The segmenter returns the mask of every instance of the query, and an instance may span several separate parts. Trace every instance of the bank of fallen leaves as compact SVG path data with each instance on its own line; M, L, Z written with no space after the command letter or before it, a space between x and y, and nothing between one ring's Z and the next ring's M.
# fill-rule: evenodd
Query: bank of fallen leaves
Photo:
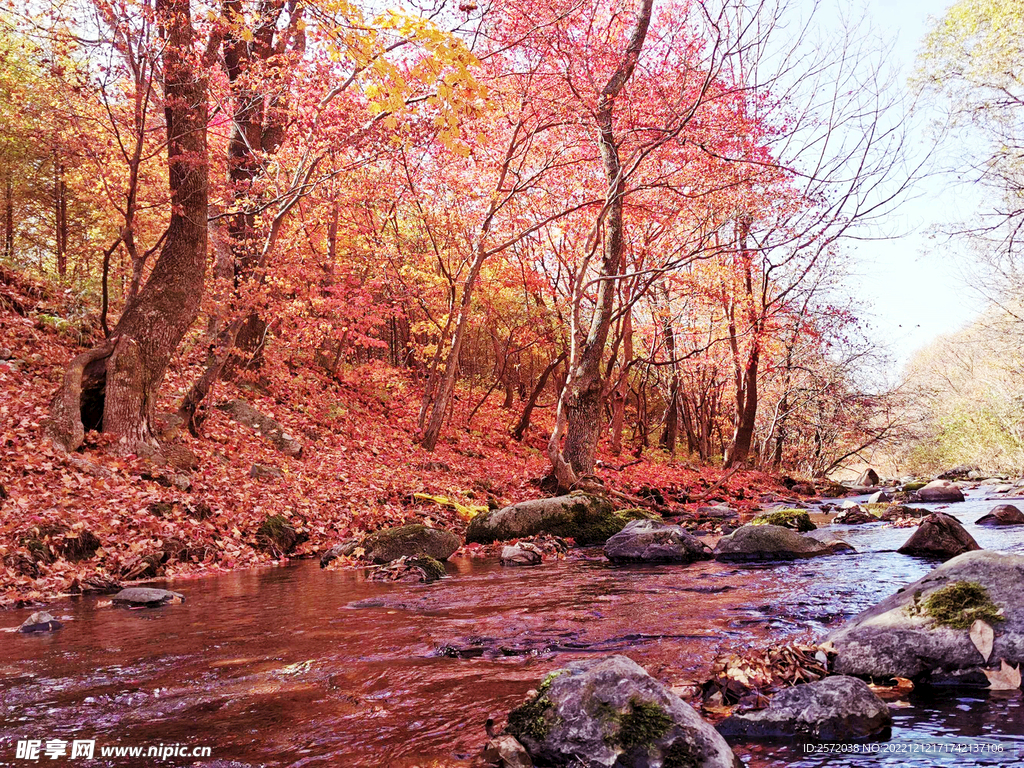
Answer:
M276 555L260 546L256 533L267 516L284 515L305 539L290 556L309 555L360 532L414 521L462 532L466 524L465 508L513 502L540 495L535 481L547 471L540 428L521 445L507 434L516 415L496 406L482 408L467 429L464 418L478 395L463 397L456 408L454 426L434 454L424 452L413 443L419 387L405 374L378 363L365 364L338 378L328 378L313 366L296 366L294 361L268 360L263 386L219 384L213 396L216 403L239 396L277 420L306 446L300 458L282 455L254 429L236 423L213 407L199 440L184 433L174 440L194 457L194 467L185 472L154 466L145 458L117 455L93 432L80 452L64 456L43 437L47 406L69 359L96 338L94 333L40 323L38 310L22 316L0 306L0 349L12 352L12 360L0 360L0 606L28 605L75 592L107 591L128 580L159 576L176 577L273 564ZM645 462L602 472L609 486L632 494L650 487L668 489L677 501L700 497L706 488L743 509L753 505L754 487L775 487L770 478L753 473L733 476L718 489L719 471L670 462ZM161 408L170 411L199 370L203 351L199 344L169 371ZM280 477L250 477L254 464L278 469ZM447 497L457 504L441 505L415 493Z

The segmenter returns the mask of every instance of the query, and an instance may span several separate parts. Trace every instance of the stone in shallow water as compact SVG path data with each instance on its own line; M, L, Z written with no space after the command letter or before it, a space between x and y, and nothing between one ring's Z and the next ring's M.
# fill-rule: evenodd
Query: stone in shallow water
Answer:
M527 542L512 546L507 545L502 548L500 559L501 564L505 566L530 566L542 564L542 554L539 548Z
M617 563L688 563L695 561L711 559L712 554L707 545L679 526L662 524L646 520L637 520L629 522L624 529L607 540L604 549L604 555L611 561Z
M843 741L866 738L880 734L891 727L892 719L888 706L860 679L844 676L835 676L786 689L775 695L766 709L731 716L718 725L718 731L727 737L737 739L771 739L800 737L821 741Z
M580 660L550 674L527 702L510 712L507 732L523 744L533 761L541 765L564 766L574 765L643 768L671 765L711 768L732 768L741 765L722 736L691 707L633 661L623 656Z
M714 551L715 560L730 562L783 560L790 560L832 554L832 550L824 544L790 529L774 525L747 525L738 529L733 533L720 539Z
M185 597L180 593L162 589L143 587L130 587L121 590L111 599L114 604L136 607L155 607L168 604L185 602Z
M933 593L960 584L979 585L985 589L991 604L989 613L1002 610L1002 621L988 620L996 631L989 664L997 666L1000 658L1015 666L1024 662L1024 556L983 550L965 553L939 566L921 579L904 587L828 636L837 653L834 670L840 674L877 677L901 677L915 680L927 677L933 673L978 668L986 663L971 639L968 628L986 606L980 604L966 607L960 629L941 624L926 608Z
M964 496L962 491L958 486L951 482L944 480L935 480L917 491L918 497L922 502L940 502L951 503L964 501Z
M903 554L932 557L951 558L969 551L981 550L980 546L954 516L939 512L934 512L925 519L911 536L897 551Z
M1004 504L995 507L987 514L975 522L979 525L992 526L1017 525L1024 524L1024 514L1016 505Z
M57 631L63 627L62 623L49 613L44 611L32 613L19 628L19 632L24 633L37 633Z

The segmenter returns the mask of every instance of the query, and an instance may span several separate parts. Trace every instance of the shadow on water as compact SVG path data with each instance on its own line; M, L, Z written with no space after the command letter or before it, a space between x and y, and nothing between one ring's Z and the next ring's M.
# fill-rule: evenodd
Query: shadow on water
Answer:
M913 531L872 524L855 528L835 526L859 552L773 566L739 567L710 562L684 567L614 568L595 551L579 558L528 569L506 569L491 561L456 560L449 564L450 578L432 585L387 585L368 582L358 572L326 572L309 562L170 584L189 596L186 604L139 612L99 606L96 599L82 598L52 608L67 624L60 633L44 636L0 635L0 765L15 765L13 742L18 739L96 739L99 745L193 744L211 747L214 759L273 766L451 766L468 759L485 741L483 721L516 705L544 673L584 654L626 653L660 678L675 684L702 679L715 656L788 639L819 636L934 567L934 563L902 556L894 551ZM751 765L860 765L881 760L897 765L1005 765L1017 762L1017 746L1024 743L1024 711L1019 697L976 697L918 699L897 712L893 738L873 754L814 754L789 744L737 750ZM972 523L996 502L970 500L952 509L984 547L1024 551L1024 530L980 529ZM913 744L947 744L946 751L883 751ZM3 623L17 626L29 612L5 614Z

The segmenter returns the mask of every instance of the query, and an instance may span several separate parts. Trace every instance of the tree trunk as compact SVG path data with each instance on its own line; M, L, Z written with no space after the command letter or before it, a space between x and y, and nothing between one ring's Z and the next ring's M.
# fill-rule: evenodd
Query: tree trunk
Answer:
M62 161L58 160L55 151L54 166L54 200L56 265L58 276L62 279L66 278L67 270L68 226L67 217L67 187L64 177L64 165Z
M580 342L574 337L569 377L559 399L556 427L549 442L548 453L555 475L562 489L572 488L583 476L593 473L602 425L602 399L604 392L604 379L601 365L613 315L617 279L620 273L624 241L623 200L625 186L613 121L615 100L632 75L644 44L651 18L653 0L642 0L623 59L602 90L596 108L597 138L608 188L602 237L602 256L596 302L587 337ZM573 298L574 317L578 312L585 288L585 277L581 273ZM559 446L564 432L565 446Z
M156 8L165 26L163 56L171 214L165 242L149 278L135 300L127 306L107 343L73 360L51 406L48 432L56 445L70 451L80 446L84 432L84 421L118 437L128 450L143 443L153 444L152 417L157 395L172 354L198 314L205 278L207 235L208 161L206 137L208 109L206 80L193 55L194 34L189 0L158 0Z
M3 258L7 263L11 263L14 253L14 200L12 175L9 170L5 177L4 200L4 241Z
M543 370L535 386L532 391L519 420L513 431L513 437L518 441L522 441L529 426L532 414L552 372L565 360L567 355L563 352Z

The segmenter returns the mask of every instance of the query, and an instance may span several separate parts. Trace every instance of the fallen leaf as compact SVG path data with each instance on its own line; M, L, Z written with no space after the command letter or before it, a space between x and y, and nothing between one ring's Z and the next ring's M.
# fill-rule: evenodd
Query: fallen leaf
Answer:
M990 625L981 619L977 619L973 623L970 629L970 637L975 646L981 654L986 662L989 660L993 649L994 637L994 630Z
M988 678L990 682L989 690L1002 690L1007 691L1020 689L1021 685L1022 679L1019 667L1012 667L1003 659L1000 660L1001 666L998 671L982 670Z

